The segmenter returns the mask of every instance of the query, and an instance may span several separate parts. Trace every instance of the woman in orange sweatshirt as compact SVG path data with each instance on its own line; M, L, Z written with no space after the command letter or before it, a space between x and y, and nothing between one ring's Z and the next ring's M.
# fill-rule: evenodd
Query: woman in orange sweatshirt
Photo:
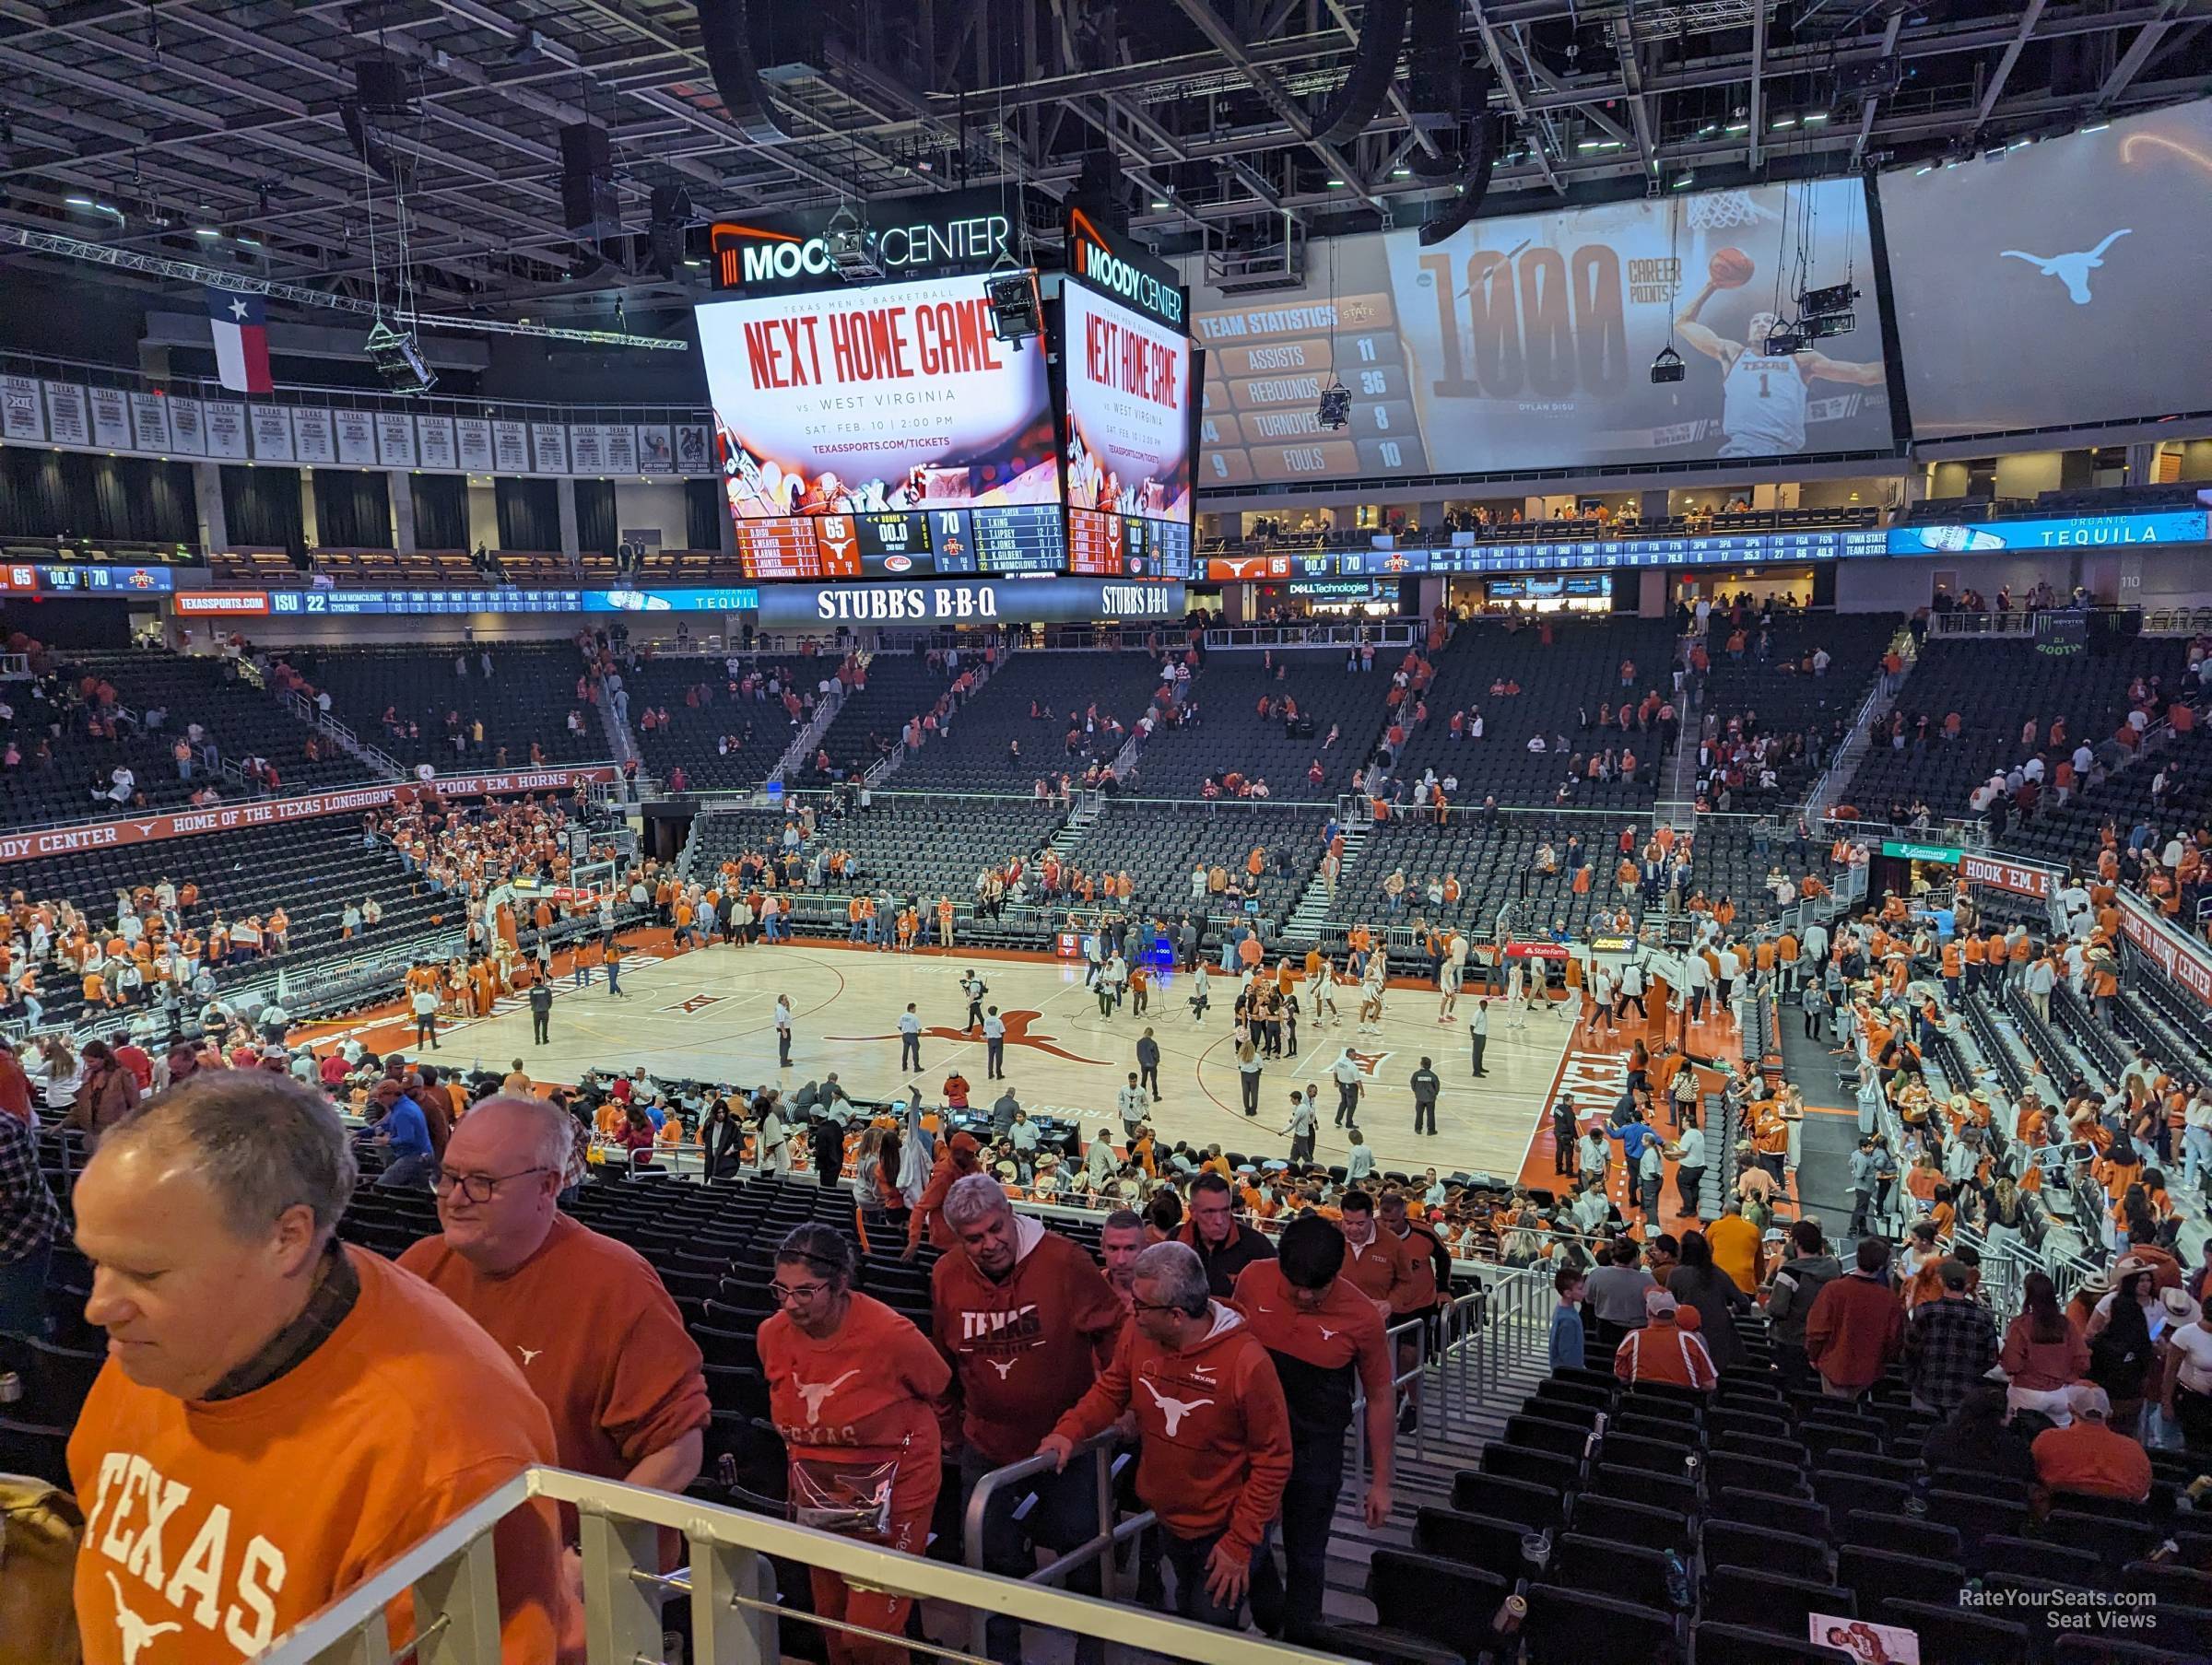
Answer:
M758 1343L774 1423L789 1451L791 1495L802 1524L814 1524L917 1556L924 1554L941 1478L938 1408L952 1377L945 1358L910 1320L853 1287L853 1260L846 1240L828 1225L807 1225L794 1228L779 1248L771 1291L780 1308L759 1326ZM849 1584L839 1575L818 1568L811 1573L815 1611L823 1617L899 1636L906 1626L912 1598ZM830 1665L904 1665L905 1647L856 1638L832 1627L825 1632Z

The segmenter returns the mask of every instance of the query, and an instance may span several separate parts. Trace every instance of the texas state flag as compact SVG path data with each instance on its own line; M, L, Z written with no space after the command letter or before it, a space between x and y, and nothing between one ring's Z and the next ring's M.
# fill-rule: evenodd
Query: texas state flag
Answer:
M243 393L265 393L273 391L265 303L261 296L208 288L206 298L219 378L224 388Z

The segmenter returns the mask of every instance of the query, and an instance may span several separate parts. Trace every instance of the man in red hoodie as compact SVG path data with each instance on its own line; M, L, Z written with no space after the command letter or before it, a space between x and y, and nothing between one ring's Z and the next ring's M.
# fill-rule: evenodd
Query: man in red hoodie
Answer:
M1821 1291L1807 1317L1805 1339L1806 1356L1820 1374L1826 1394L1853 1400L1863 1395L1903 1353L1905 1323L1903 1307L1888 1278L1890 1246L1885 1239L1870 1237L1860 1239L1853 1272L1830 1281Z
M1090 1258L1069 1238L1045 1231L1040 1220L1017 1214L998 1181L981 1173L963 1176L947 1191L944 1214L962 1249L940 1257L933 1271L933 1337L954 1368L953 1398L961 1409L963 1503L985 1472L1030 1457L1061 1415L1081 1399L1112 1354L1125 1317L1120 1301ZM984 1570L1019 1578L1036 1570L1035 1546L1064 1554L1088 1540L1097 1530L1096 1468L1087 1460L1056 1475L999 1491L982 1522ZM1019 1622L994 1613L986 1625L989 1656L1008 1665L1023 1659ZM1096 1563L1071 1574L1067 1586L1080 1594L1099 1593ZM1076 1644L1079 1662L1102 1659L1102 1640L1084 1636ZM1017 1519L1016 1505L1033 1495L1033 1504Z
M1268 1353L1234 1308L1212 1301L1204 1269L1188 1245L1165 1241L1143 1251L1135 1266L1133 1315L1108 1369L1037 1447L1065 1468L1076 1446L1133 1411L1141 1443L1136 1488L1163 1528L1163 1555L1176 1575L1174 1612L1188 1619L1236 1628L1256 1557L1265 1554L1292 1467L1290 1424L1282 1389Z

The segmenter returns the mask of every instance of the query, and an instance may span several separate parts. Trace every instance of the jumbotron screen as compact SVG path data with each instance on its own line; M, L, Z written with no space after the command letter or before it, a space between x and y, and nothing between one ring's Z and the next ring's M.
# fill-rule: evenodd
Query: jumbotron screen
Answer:
M1198 484L1208 488L1345 478L1794 456L1804 452L1883 449L1894 443L1862 182L1840 179L1482 218L1431 248L1415 228L1342 238L1312 255L1303 283L1279 293L1228 295L1206 286L1202 258L1189 258L1193 335L1206 350ZM1794 310L1800 268L1808 287L1853 282L1853 328L1786 356L1764 350L1770 326ZM1317 401L1334 378L1353 393L1348 428L1322 429ZM1670 339L1687 365L1681 382L1652 383L1649 368Z
M1059 475L1043 343L1017 346L996 340L980 276L721 301L698 308L700 345L716 416L723 482L746 577L760 580L1059 572L1065 566Z
M1192 344L1186 336L1071 279L1062 286L1066 402L1064 446L1071 570L1101 576L1171 579L1190 577L1193 493Z

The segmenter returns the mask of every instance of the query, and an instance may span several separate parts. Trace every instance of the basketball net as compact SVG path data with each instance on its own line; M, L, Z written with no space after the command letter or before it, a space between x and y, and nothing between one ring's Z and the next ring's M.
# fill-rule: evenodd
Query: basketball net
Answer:
M1733 190L1698 193L1689 196L1686 205L1686 220L1692 229L1700 231L1724 229L1757 223L1764 217L1747 192Z

